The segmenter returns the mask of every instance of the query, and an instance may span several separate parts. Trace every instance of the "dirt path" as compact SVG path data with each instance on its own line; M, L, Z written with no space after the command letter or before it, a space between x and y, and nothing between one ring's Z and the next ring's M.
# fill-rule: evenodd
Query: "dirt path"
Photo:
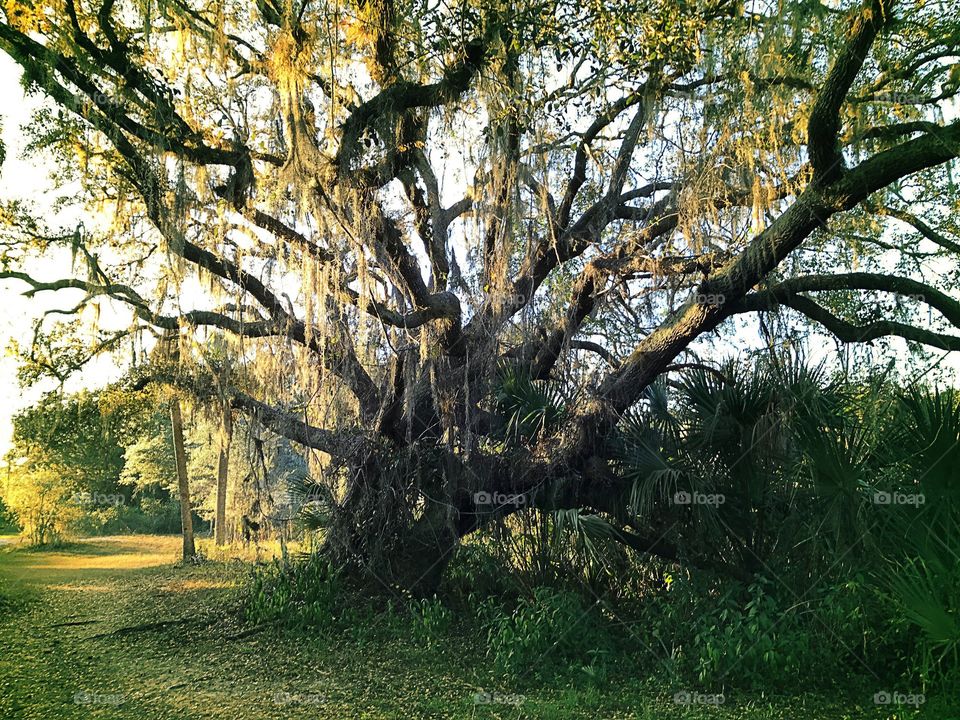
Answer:
M0 551L0 593L9 599L0 606L0 714L3 720L79 718L244 718L301 717L273 697L285 700L291 687L285 682L271 683L279 668L266 665L278 658L254 653L249 642L228 648L229 624L205 625L213 610L227 600L242 571L217 563L195 568L173 567L179 545L177 537L140 537L90 539L64 552L39 552L6 548Z

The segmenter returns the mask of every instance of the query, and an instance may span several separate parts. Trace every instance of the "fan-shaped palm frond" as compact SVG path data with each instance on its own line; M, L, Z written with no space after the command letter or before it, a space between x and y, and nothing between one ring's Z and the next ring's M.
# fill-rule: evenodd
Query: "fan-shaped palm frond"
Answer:
M601 563L606 556L609 543L616 541L617 536L620 531L605 519L595 514L585 513L577 509L557 510L553 514L555 535L560 539L572 536L576 545L582 549L591 561Z
M287 479L288 494L295 507L299 509L298 517L306 528L313 531L327 528L336 505L336 499L328 486L305 472L290 473Z
M497 411L504 418L505 424L504 437L512 442L530 442L541 436L548 434L562 422L565 412L563 399L558 388L550 383L531 379L529 375L511 366L505 366L501 368L499 384L495 392L494 400Z
M902 459L912 472L907 481L916 486L930 501L935 502L948 499L955 503L960 500L960 393L953 389L928 392L914 388L900 398L900 406L904 412L897 414L890 448L904 455Z
M960 645L960 573L956 562L949 566L928 558L916 557L899 564L882 574L880 580L910 623L919 629L927 646L924 661L927 666L924 670L926 675L938 667L945 656L952 655L955 664Z
M671 417L669 422L664 422L666 415L665 411L657 420L640 413L629 414L621 425L613 453L617 466L625 480L631 482L627 509L632 515L643 518L650 516L656 503L666 501L678 490L690 486L681 458L671 452L677 446L676 419Z

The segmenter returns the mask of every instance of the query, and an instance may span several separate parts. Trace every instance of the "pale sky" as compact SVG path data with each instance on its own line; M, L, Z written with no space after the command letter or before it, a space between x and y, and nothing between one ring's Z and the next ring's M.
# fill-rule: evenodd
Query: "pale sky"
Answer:
M24 142L19 129L30 118L30 112L42 103L40 96L25 97L19 82L21 69L6 54L0 53L0 98L4 99L0 111L3 141L6 149L6 160L0 168L0 198L6 200L14 198L31 198L39 210L48 209L46 219L51 226L74 223L76 219L64 214L57 216L50 209L52 199L47 169L21 157ZM71 298L75 303L80 294L39 294L32 300L21 297L26 285L20 281L0 280L0 412L0 457L9 450L12 427L11 418L18 411L32 404L45 392L55 389L56 382L44 382L26 390L21 388L16 377L17 364L7 351L11 339L28 344L32 334L33 321L46 310L55 307L69 307ZM103 358L87 367L68 384L69 389L100 386L118 377L120 373L109 358ZM52 280L71 276L69 252L64 251L61 256L30 266L30 272L39 279Z

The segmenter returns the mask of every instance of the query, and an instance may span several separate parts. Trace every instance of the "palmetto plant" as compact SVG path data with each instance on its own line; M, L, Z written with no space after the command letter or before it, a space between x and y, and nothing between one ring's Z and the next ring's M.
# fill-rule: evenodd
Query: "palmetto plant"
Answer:
M858 385L794 359L778 359L753 365L731 362L716 370L695 368L677 382L653 386L642 409L621 422L616 446L617 468L632 484L623 505L628 513L649 524L652 518L667 518L675 527L671 533L694 554L733 553L748 567L802 564L807 573L853 560L873 564L878 546L899 547L878 508L876 492L923 493L937 502L928 503L925 523L902 531L930 538L930 522L952 522L960 470L960 423L955 392L896 391L883 377ZM677 491L722 495L722 504L677 507L671 500Z
M933 552L929 548L920 554L895 561L879 575L879 580L907 621L921 633L920 648L921 663L919 669L923 681L936 680L941 673L957 673L960 663L960 566L960 556L957 551L960 546L960 537L954 532L953 537L943 539L942 553ZM943 554L950 556L948 562L943 562Z
M878 547L886 564L876 573L880 583L901 610L903 615L921 634L922 660L921 674L927 681L942 672L957 672L960 649L960 495L960 395L954 390L926 392L911 390L903 395L888 432L891 439L887 446L897 474L891 478L899 486L904 498L915 498L914 502L885 508L883 535Z
M896 420L891 427L891 442L887 447L900 448L902 465L910 471L906 479L933 501L960 499L960 400L960 393L953 389L926 392L916 389L912 389L900 398ZM932 502L932 506L943 507L937 502Z
M753 365L732 361L717 369L694 368L675 383L654 385L642 410L624 419L617 440L618 469L632 482L626 505L628 511L649 524L651 518L669 516L677 535L694 555L725 554L752 568L771 561L786 531L800 531L790 519L805 513L799 495L812 492L803 475L809 456L818 449L807 441L818 433L805 433L803 428L830 429L838 426L836 389L821 368L810 368L795 359ZM722 498L715 503L680 505L672 502L676 493Z
M795 361L758 364L730 363L716 370L694 369L677 382L652 385L641 410L623 419L616 440L617 470L632 482L623 503L624 514L649 527L657 522L684 558L696 563L710 557L732 559L755 573L771 573L794 588L791 603L829 576L841 582L852 572L872 579L865 589L886 598L887 621L895 619L915 629L916 669L925 683L940 682L960 666L960 394L953 390L899 389L883 376L858 384ZM580 542L587 537L594 552L618 539L616 527L564 515L557 524ZM724 504L679 506L671 502L674 493L681 490L724 495Z
M315 531L324 530L329 526L332 514L336 505L336 500L329 486L313 477L308 472L291 473L287 479L287 492L293 506L298 509L298 518L308 530Z
M565 414L563 397L555 384L534 380L528 374L508 365L502 365L498 381L494 394L494 406L503 423L502 437L510 442L521 443L528 443L549 432L561 422Z

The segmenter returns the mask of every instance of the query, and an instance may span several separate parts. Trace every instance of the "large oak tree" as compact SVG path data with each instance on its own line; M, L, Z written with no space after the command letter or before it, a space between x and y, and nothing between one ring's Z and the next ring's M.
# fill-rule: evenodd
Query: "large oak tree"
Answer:
M460 538L521 507L591 509L628 528L620 537L637 549L670 557L675 551L653 528L638 526L627 510L628 483L611 460L609 436L658 378L697 363L705 334L728 332L746 317L806 319L848 344L890 336L949 350L960 349L960 303L949 294L959 248L950 164L960 153L960 122L949 120L949 107L960 86L960 26L947 1L848 0L571 2L349 0L344 4L298 0L37 0L5 3L0 47L22 67L25 85L53 101L31 126L31 145L54 159L60 183L78 183L92 219L85 233L46 228L20 204L6 206L3 278L25 281L28 292L79 290L79 308L103 301L132 308L132 324L100 333L96 342L72 340L74 325L39 327L31 367L58 374L149 330L178 332L185 344L221 332L236 339L238 373L198 362L149 369L154 377L218 397L277 432L317 452L329 510L328 550L387 583L429 589ZM87 273L65 279L25 273L23 263L59 243L84 257ZM563 412L510 414L503 387L542 389L545 382L563 394ZM871 313L881 293L902 300L896 312Z

